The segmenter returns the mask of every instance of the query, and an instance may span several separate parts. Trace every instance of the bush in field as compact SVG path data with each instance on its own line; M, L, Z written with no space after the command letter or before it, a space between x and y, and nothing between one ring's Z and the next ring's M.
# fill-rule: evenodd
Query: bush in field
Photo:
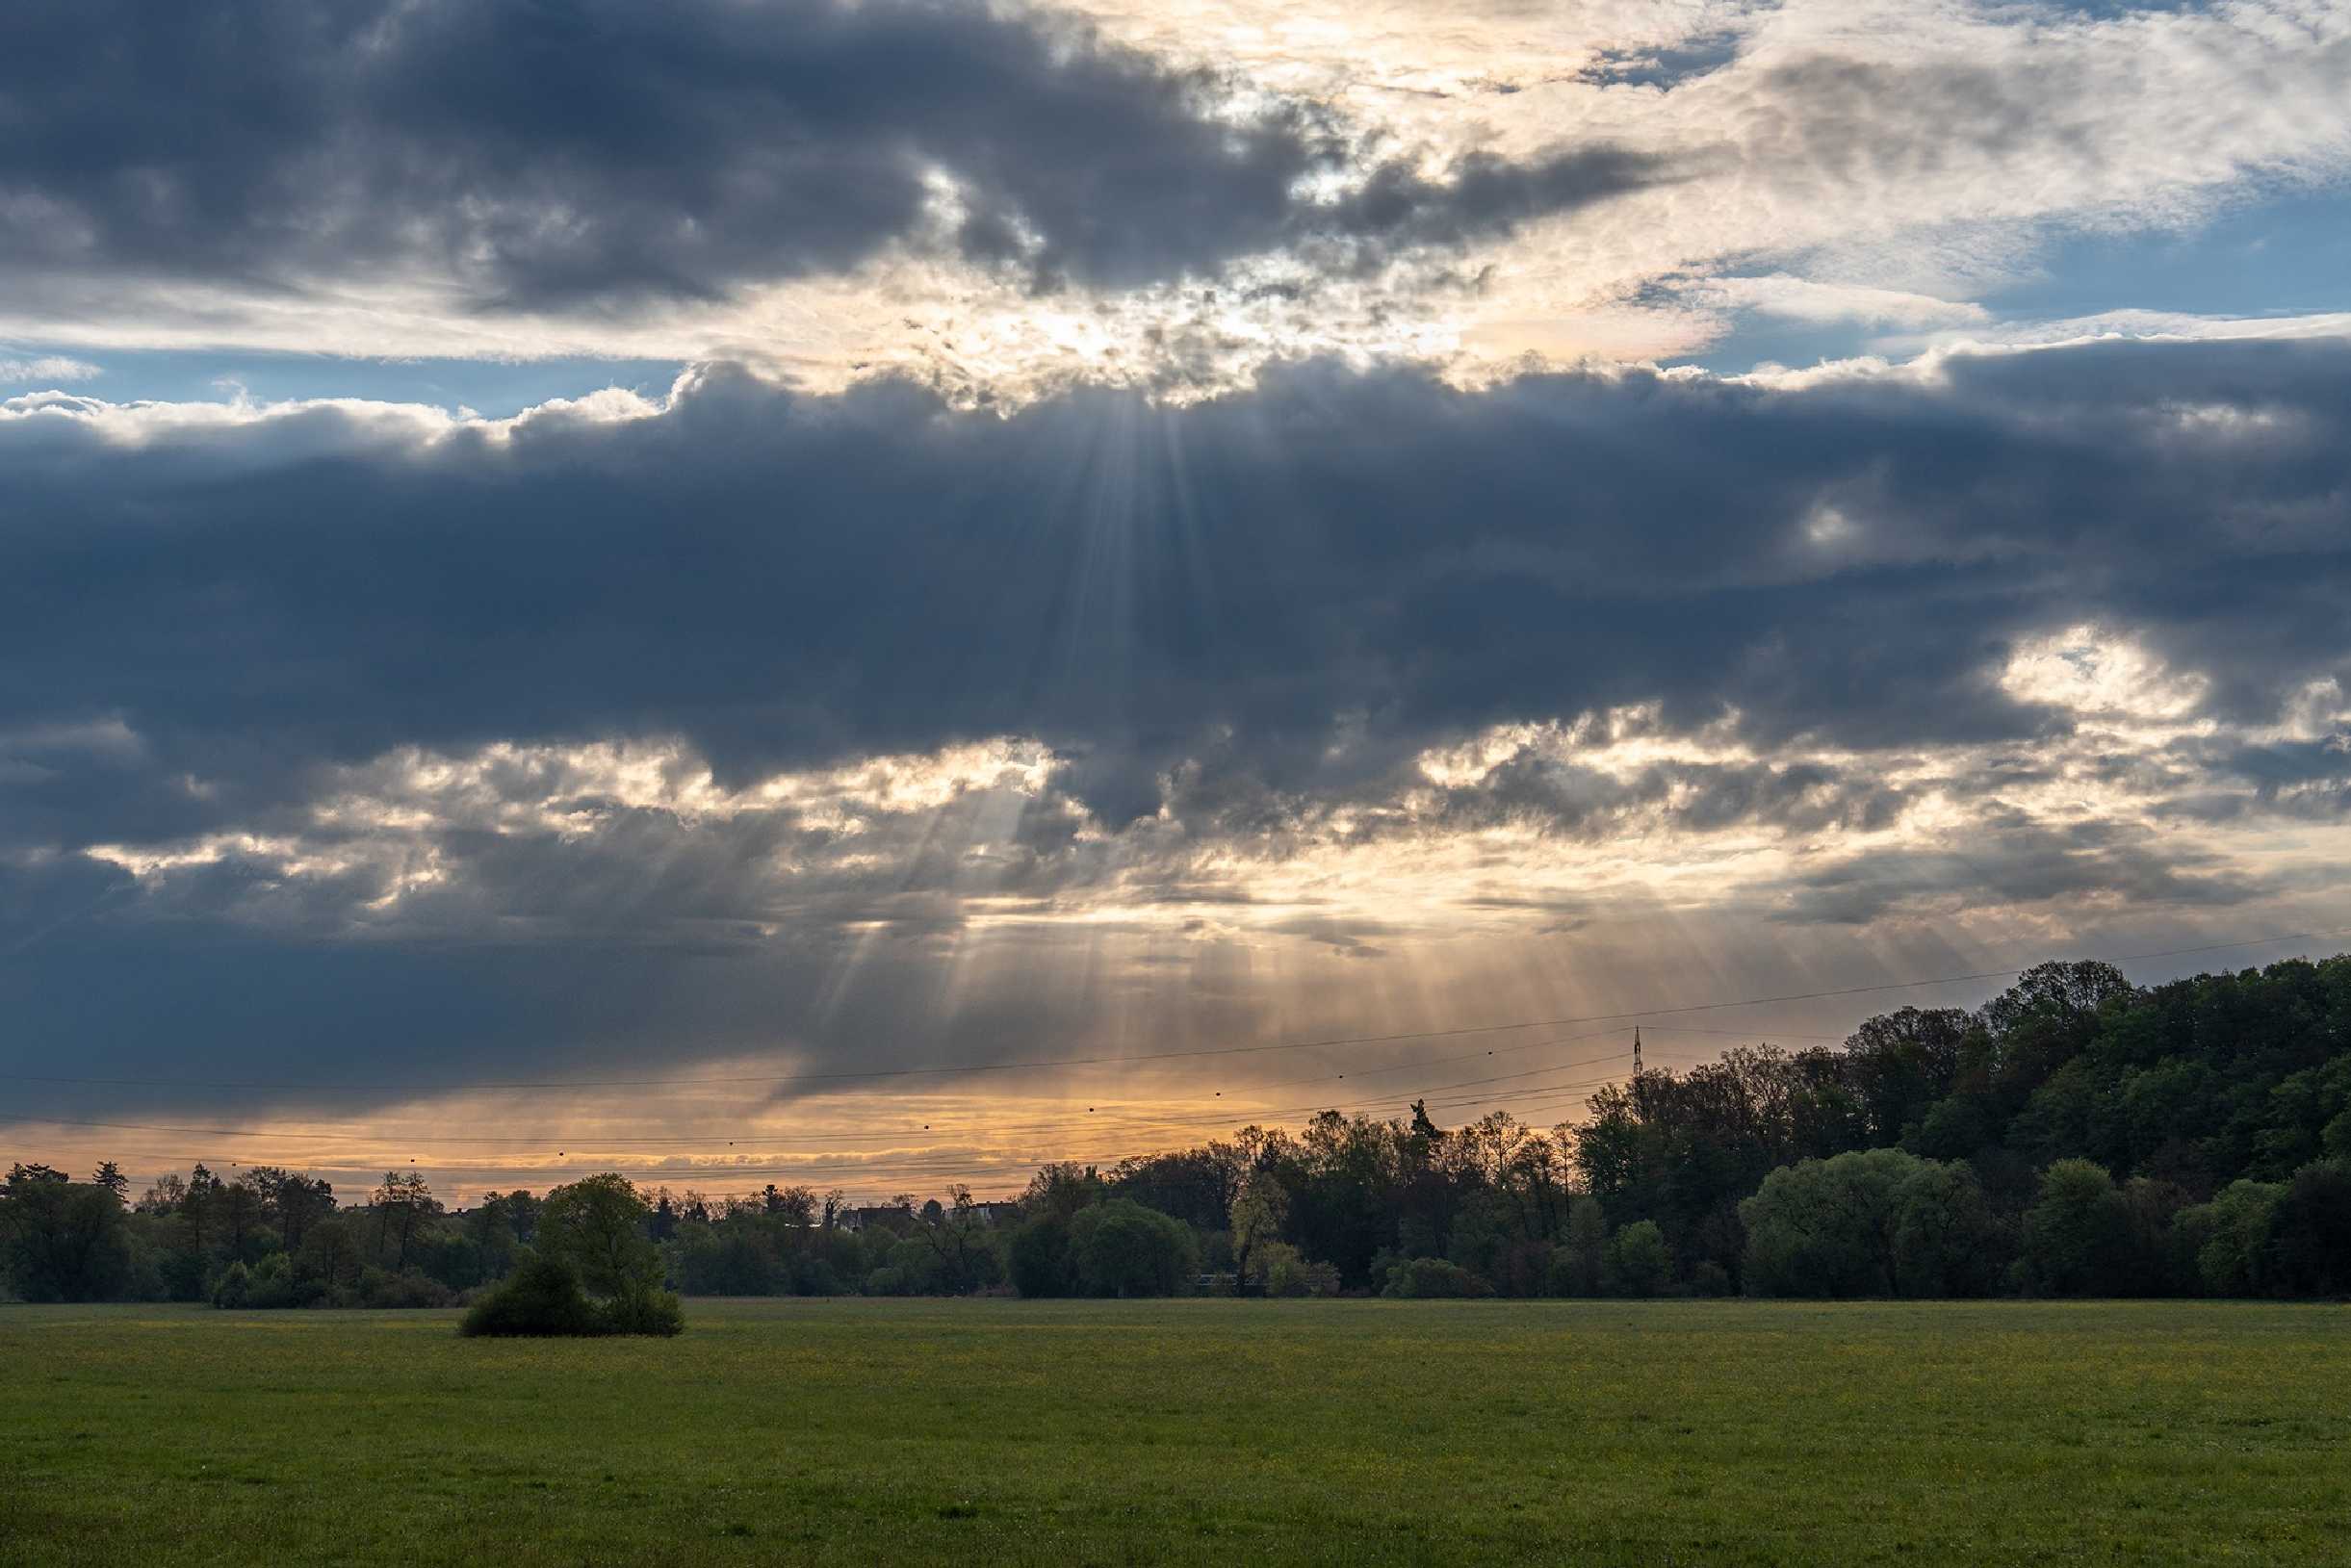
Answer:
M663 1289L660 1257L646 1230L652 1211L626 1177L607 1172L554 1189L540 1206L537 1224L541 1247L550 1256L570 1266L585 1292L601 1299L598 1312L606 1332L674 1334L683 1326L677 1297Z
M676 1334L684 1326L678 1297L662 1289L659 1257L645 1229L651 1211L625 1177L608 1172L555 1189L540 1206L536 1224L542 1249L506 1281L475 1303L459 1328L466 1335Z
M614 1297L596 1307L596 1315L602 1332L610 1334L671 1337L683 1332L684 1323L680 1297L667 1291L654 1291L629 1296Z
M1476 1274L1445 1259L1423 1257L1396 1264L1390 1269L1382 1295L1391 1298L1465 1298L1493 1295L1491 1287Z
M582 1336L607 1332L606 1324L582 1290L577 1273L563 1259L535 1256L522 1264L508 1279L478 1299L460 1324L460 1333L467 1336Z

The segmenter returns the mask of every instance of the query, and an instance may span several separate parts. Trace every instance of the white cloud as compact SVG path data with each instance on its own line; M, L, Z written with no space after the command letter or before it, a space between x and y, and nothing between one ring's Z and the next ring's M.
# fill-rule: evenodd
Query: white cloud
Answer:
M306 295L107 277L21 279L0 310L0 334L109 347L242 347L364 355L613 356L739 360L822 389L884 370L919 374L969 398L1032 397L1079 378L1178 394L1241 385L1263 364L1314 352L1441 362L1464 382L1487 379L1526 361L1634 360L1694 353L1721 337L1731 310L1951 336L1994 328L1970 296L2028 270L2053 234L2188 229L2258 189L2303 188L2351 168L2351 7L2340 0L2239 0L2189 10L2102 15L1892 0L1785 8L1711 3L1271 4L1271 0L1095 1L1079 8L1112 38L1342 112L1374 155L1419 157L1433 171L1474 150L1528 160L1561 148L1615 144L1669 159L1682 177L1540 223L1460 256L1408 257L1368 272L1328 270L1307 255L1245 257L1213 286L1194 278L1131 290L1036 292L1026 279L943 255L917 236L841 273L750 285L720 299L530 313L485 310L437 276L334 282ZM2194 323L2112 315L2002 331L2009 342L2071 331L2201 331Z
M1782 272L1760 276L1709 278L1683 291L1693 301L1725 309L1747 310L1773 317L1811 323L1850 321L1873 326L1934 327L1981 323L1992 320L1990 313L1978 304L1897 290L1851 284L1815 281Z
M100 367L78 359L54 355L28 358L0 355L0 384L57 383L92 379L103 373Z
M1949 349L1994 351L2006 347L2064 347L2097 340L2204 341L2309 340L2351 337L2351 312L2317 313L2272 317L2252 317L2120 309L2092 315L2039 321L1999 321L1978 330L1958 329L1884 339L1880 346L1893 352Z

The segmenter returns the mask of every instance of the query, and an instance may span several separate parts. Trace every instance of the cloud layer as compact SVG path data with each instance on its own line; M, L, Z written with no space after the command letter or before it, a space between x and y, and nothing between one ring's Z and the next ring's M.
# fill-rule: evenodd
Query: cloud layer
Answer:
M1469 932L1504 944L1649 916L1830 934L1991 921L1987 934L2212 913L2262 925L2329 892L2324 849L2351 796L2351 347L2327 342L2081 346L1754 382L1644 373L1537 376L1476 395L1414 374L1300 366L1252 395L1173 410L1100 392L984 416L900 384L814 398L713 368L657 406L616 398L492 424L375 404L195 409L23 398L0 424L8 531L0 544L0 936L12 1015L33 1031L135 1052L169 1014L219 1051L283 1058L309 1024L454 1063L633 1050L656 1029L689 1060L779 1046L823 1061L991 1056L1150 1026L1154 1038L1226 1038L1396 1005L1316 977L1310 959L1403 963L1441 994L1492 957L1432 958ZM104 996L90 982L136 956L141 985Z
M1101 41L1076 20L922 0L696 0L652 13L622 3L388 3L331 7L264 0L224 13L36 4L11 13L4 85L10 134L0 145L0 257L18 270L287 289L419 280L451 291L457 308L526 312L640 298L722 299L745 284L847 270L891 245L927 240L973 263L1012 265L1037 280L1122 287L1214 272L1227 259L1319 236L1374 246L1457 244L1646 184L1649 162L1613 149L1556 154L1525 167L1474 158L1450 181L1397 164L1372 166L1366 187L1333 202L1305 199L1301 182L1350 169L1348 129L1310 105L1237 99L1228 83Z
M2351 167L2351 16L2338 0L2246 0L2184 9L1947 8L1892 0L1800 8L1728 5L1266 7L1241 0L1176 6L981 7L942 0L696 0L653 12L606 0L241 5L229 13L38 2L0 18L0 336L66 349L242 347L361 355L734 359L825 389L887 369L980 399L1023 399L1079 380L1190 395L1242 385L1264 364L1323 353L1438 363L1468 383L1540 362L1687 356L1759 321L1800 320L1816 334L1956 325L1997 339L2034 332L1986 306L2069 236L2175 234L2271 197L2322 189Z

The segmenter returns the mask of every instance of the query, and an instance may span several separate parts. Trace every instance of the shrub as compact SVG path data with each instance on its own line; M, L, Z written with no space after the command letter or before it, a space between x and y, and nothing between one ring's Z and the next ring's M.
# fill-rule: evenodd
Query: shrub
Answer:
M1305 1259L1296 1248L1285 1244L1268 1244L1265 1247L1265 1291L1268 1296L1289 1298L1337 1295L1340 1284L1339 1272L1331 1264Z
M564 1336L592 1335L607 1331L606 1324L582 1292L577 1272L560 1259L540 1257L526 1261L504 1283L486 1294L467 1312L459 1330L465 1336Z
M250 1304L251 1275L244 1262L231 1263L215 1283L211 1293L212 1306L222 1309L243 1309Z
M608 1334L669 1337L683 1332L684 1323L680 1298L671 1292L655 1290L612 1298L595 1309L602 1331Z
M1474 1273L1448 1260L1423 1257L1397 1264L1390 1271L1382 1295L1391 1298L1463 1298L1492 1296L1492 1287Z
M253 1266L234 1262L217 1278L209 1295L214 1306L226 1309L289 1309L316 1304L327 1295L323 1280L297 1275L284 1253L273 1253Z
M394 1273L372 1266L363 1270L350 1304L368 1309L414 1309L446 1307L452 1303L452 1294L448 1287L413 1270Z

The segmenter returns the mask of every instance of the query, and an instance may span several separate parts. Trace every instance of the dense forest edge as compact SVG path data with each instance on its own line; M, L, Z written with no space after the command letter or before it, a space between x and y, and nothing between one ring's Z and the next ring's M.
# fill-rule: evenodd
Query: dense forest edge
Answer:
M2339 1297L2351 1294L2351 956L2136 987L2101 962L2045 963L1977 1011L1903 1009L1868 1019L1840 1048L1740 1048L1687 1071L1650 1070L1591 1094L1586 1120L1542 1131L1500 1112L1460 1127L1322 1113L1296 1132L1249 1126L1229 1139L1097 1167L1046 1165L1016 1203L979 1202L967 1188L861 1210L800 1186L723 1197L640 1190L614 1174L445 1212L422 1175L400 1171L350 1205L314 1175L274 1168L168 1176L135 1198L111 1162L85 1183L44 1164L14 1162L0 1195L0 1284L21 1300L208 1300L225 1308L470 1306L476 1332L526 1321L526 1300L583 1332L676 1332L675 1292L692 1295L1328 1296L1448 1297Z

